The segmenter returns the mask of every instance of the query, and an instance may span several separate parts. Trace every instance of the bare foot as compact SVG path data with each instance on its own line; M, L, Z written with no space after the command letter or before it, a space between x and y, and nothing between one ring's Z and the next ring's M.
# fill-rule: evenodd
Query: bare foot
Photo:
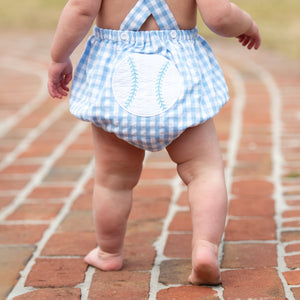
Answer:
M84 257L85 262L92 266L102 270L105 271L116 271L121 269L123 264L122 255L118 254L112 254L104 252L99 248L95 248L87 255Z
M192 260L192 272L188 279L190 283L200 285L217 285L221 283L221 278L220 271L218 263L218 247L215 245L207 241L200 241L193 247Z

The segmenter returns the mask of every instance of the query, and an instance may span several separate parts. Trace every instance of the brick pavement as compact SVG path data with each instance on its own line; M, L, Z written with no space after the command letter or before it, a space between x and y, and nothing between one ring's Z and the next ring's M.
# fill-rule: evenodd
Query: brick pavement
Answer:
M226 166L226 176L230 200L227 225L221 249L222 287L201 287L188 285L187 279L191 266L190 258L191 226L185 188L177 177L175 167L164 151L147 155L141 181L134 193L134 201L126 238L125 266L121 272L103 272L87 266L81 258L95 246L91 208L91 200L93 181L93 156L91 136L89 126L72 118L68 113L67 101L53 101L48 97L45 85L48 54L51 34L21 35L2 33L0 41L0 102L1 106L0 143L0 299L129 299L133 300L148 299L300 299L300 79L300 64L266 51L251 53L232 43L216 42L212 44L222 65L230 88L231 100L215 119Z

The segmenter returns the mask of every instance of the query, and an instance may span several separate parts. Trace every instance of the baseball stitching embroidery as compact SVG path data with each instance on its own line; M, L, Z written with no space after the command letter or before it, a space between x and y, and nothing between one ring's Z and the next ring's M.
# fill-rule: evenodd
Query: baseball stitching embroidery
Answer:
M168 68L170 64L170 62L167 62L161 69L158 75L158 77L156 83L156 98L158 102L158 103L163 111L166 110L165 102L164 101L162 95L162 86L163 80L166 74Z
M130 93L128 98L125 104L125 108L127 109L132 103L134 99L136 96L137 91L138 87L138 76L137 69L133 60L131 57L128 57L128 62L130 69L132 77L132 81Z

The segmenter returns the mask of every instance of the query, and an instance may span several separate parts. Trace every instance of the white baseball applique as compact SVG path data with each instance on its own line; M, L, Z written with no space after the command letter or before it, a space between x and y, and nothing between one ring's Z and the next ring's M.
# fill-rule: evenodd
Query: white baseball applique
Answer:
M183 80L176 67L171 61L160 55L139 54L135 53L127 56L118 63L114 72L112 80L112 85L114 96L119 105L130 113L140 116L152 116L160 114L170 108L182 94L183 90Z

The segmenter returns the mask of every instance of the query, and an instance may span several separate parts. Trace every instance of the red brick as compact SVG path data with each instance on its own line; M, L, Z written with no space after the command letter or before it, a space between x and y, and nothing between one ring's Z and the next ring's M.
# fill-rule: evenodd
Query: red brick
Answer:
M1 160L9 153L18 145L18 140L15 140L6 138L4 139L6 140L2 139L3 142L0 145L0 158ZM5 144L4 142L5 140Z
M268 198L258 198L256 199L244 197L242 198L235 198L230 201L229 209L228 210L228 214L234 216L258 216L263 217L274 216L275 213L274 202L272 199Z
M171 198L172 196L172 188L168 185L160 185L148 184L150 185L143 184L139 184L133 191L133 197L134 199L139 198L157 198L158 196L162 198L166 198L164 197Z
M300 183L298 169L298 167L290 166L286 167L282 170L282 184L284 187L288 187L292 186L297 185ZM297 151L299 151L298 149Z
M252 162L239 162L237 163L236 164L233 172L233 176L235 177L250 176L268 176L271 174L272 170L271 166L267 165L263 165L259 162L254 163Z
M149 295L149 289L150 273L138 272L129 272L125 270L120 271L116 272L104 272L97 270L95 271L89 293L89 300L105 300L109 299L120 300L128 299L133 300L144 300L148 299Z
M37 158L50 156L54 149L56 145L57 144L53 144L47 143L48 144L42 143L41 144L40 140L37 140L26 149L26 152L23 152L19 157L20 159L27 158Z
M60 226L58 230L61 232L94 232L94 226L93 222L92 213L91 211L71 211L66 217Z
M45 225L0 225L0 244L2 245L6 245L13 244L11 245L30 244L34 244L40 240L44 232L47 228L49 226Z
M140 234L149 235L151 238L154 234L158 237L161 233L162 228L163 224L162 221L152 220L130 220L127 226L127 236L131 236L133 235Z
M85 273L87 268L87 264L81 259L52 259L38 258L30 273L29 274L25 283L25 286L40 287L72 287L84 281Z
M288 150L290 151L285 151L283 154L284 160L289 163L292 162L298 162L300 159L300 157L298 153L299 152L295 152L298 150L290 149ZM286 177L290 178L292 176L289 176L290 174L286 174L289 175Z
M77 288L42 288L13 298L13 300L47 300L51 299L60 300L80 300L81 298L81 290Z
M13 196L0 196L0 210L11 203L13 203L11 202L15 199L14 198Z
M164 150L156 152L151 152L147 158L146 162L146 166L151 163L156 162L154 163L159 163L167 161L170 161L170 158L166 150L164 148Z
M2 170L1 171L2 174L32 174L36 172L40 167L40 165L30 164L21 164L15 163L11 165Z
M93 196L91 192L84 192L78 196L74 202L71 208L71 210L92 210L92 200Z
M20 206L10 215L5 219L10 220L50 220L54 218L58 213L61 208L62 208L63 204L49 203L42 203L40 204L24 204Z
M188 284L188 277L190 274L192 269L191 260L189 259L176 259L174 260L167 260L162 262L160 266L160 271L159 282L167 286L167 285L176 284Z
M208 300L215 300L219 299L216 291L209 287L199 286L181 286L179 287L174 287L162 290L157 294L157 300L199 300L203 299Z
M249 106L247 106L247 110L245 110L244 116L243 120L244 124L258 124L264 126L262 125L267 125L271 123L270 116L269 112L265 112L264 110L259 111L259 110L252 108L254 109L249 109Z
M287 190L283 192L283 195L286 196L299 196L300 194L300 190L296 189L294 190Z
M80 135L73 144L68 147L67 152L70 151L75 151L73 150L80 151L84 151L88 153L92 153L94 150L93 144L91 136L86 136Z
M39 137L32 145L32 149L34 149L34 147L43 149L41 150L51 149L53 146L53 150L55 149L57 145L61 143L71 129L72 125L71 123L69 124L63 120L63 116L61 116L57 121L50 126L47 130L42 133ZM61 127L62 123L64 123L64 128Z
M272 183L267 181L259 180L242 180L234 182L233 181L232 188L232 194L240 196L256 197L254 198L261 197L268 197L272 196L274 188Z
M6 247L2 246L0 249L0 266L1 264L0 273L0 299L6 299L6 297L9 292L14 286L16 284L19 277L19 271L23 270L28 260L31 256L34 250L34 247Z
M285 299L285 295L283 287L277 271L275 268L261 268L259 269L249 269L226 271L222 272L222 284L224 288L224 294L223 292L224 299L247 299L252 298L261 299L264 297L267 299Z
M248 133L244 133L241 138L240 145L242 147L246 146L247 147L252 147L253 145L256 147L271 147L272 145L272 140L270 134L269 134L262 132L256 132L252 133L250 132L246 132Z
M62 232L53 234L45 246L42 252L42 256L83 256L90 252L96 245L95 234L91 232L66 232L60 233Z
M300 206L300 200L287 200L286 203L287 205L292 206Z
M286 231L281 234L281 242L285 242L298 241L300 240L300 231Z
M224 255L222 264L222 268L228 269L241 268L250 268L277 267L277 253L276 244L232 244L226 243L224 247Z
M156 252L154 248L150 245L145 245L141 244L139 245L126 245L124 249L124 262L123 269L127 271L151 271L153 266L156 255Z
M189 211L185 212L178 212L174 217L169 227L169 231L192 231L192 226L191 215Z
M293 255L291 256L286 256L285 259L286 264L288 268L293 269L299 268L300 266L300 255Z
M158 197L154 199L148 198L135 199L135 201L133 201L132 209L130 215L130 220L145 220L160 219L164 218L167 214L169 206L170 200L171 199L167 197L161 198L163 197Z
M171 179L177 176L177 172L175 168L167 168L169 169L163 168L154 168L144 167L144 168L141 175L141 180L161 179Z
M192 234L169 234L164 253L167 257L178 258L189 258L191 257L192 249L192 245L191 247L192 241Z
M222 110L214 119L215 124L219 140L222 141L227 141L230 133L229 132L230 121L231 107L230 108L231 103L227 103L226 106L224 106Z
M228 224L225 231L225 237L226 241L254 240L272 240L276 239L276 226L275 221L271 218L251 218L253 219L237 220L229 220Z
M145 226L144 227L143 223L138 223L141 225L140 226L136 224L132 227L132 222L130 222L128 231L125 238L125 246L138 246L142 245L147 246L153 246L153 244L157 239L160 234L160 230L156 229L160 229L159 224L159 222L145 223L144 222Z
M285 250L287 253L292 252L300 252L300 243L295 244L287 245L285 248Z
M90 163L92 156L87 153L83 152L77 153L72 152L74 153L68 153L64 154L61 158L57 160L54 166L64 166L62 167L70 166L74 167L75 166L84 166Z
M71 182L78 181L82 173L84 168L82 167L77 167L65 166L63 167L52 167L45 178L44 177L44 182Z
M72 187L68 187L50 186L42 186L35 188L28 197L28 198L35 199L42 199L46 200L51 199L61 199L69 196L72 190Z
M250 151L248 150L244 151L240 150L237 156L237 160L238 162L243 161L254 163L258 162L261 164L267 164L269 168L270 167L271 161L270 153L268 151L266 152Z
M17 124L15 128L23 128L32 129L36 127L41 122L43 115L40 114L39 108L36 110L31 114L23 119L22 118L18 124Z
M298 221L287 221L282 223L282 227L300 227L300 220L296 220Z
M282 217L285 218L299 217L300 215L300 210L288 210L290 211L286 211L282 213Z
M180 195L178 201L177 200L177 205L182 206L189 206L188 198L188 194L187 191L183 191Z
M290 285L300 285L300 271L296 270L298 271L292 271L284 272L283 274L289 286Z
M84 191L87 192L93 193L94 185L94 177L91 177L87 182L84 187Z
M40 106L36 109L34 111L19 122L18 123L15 128L35 128L48 113L54 108L53 103L48 103L48 100L47 102L43 102L43 105ZM31 85L33 83L30 83L30 87Z
M28 180L18 179L11 180L11 178L6 178L8 179L0 179L0 191L11 191L18 190L16 191L23 189L26 185L28 183L29 179Z
M269 153L260 153L257 151L253 152L240 152L238 155L237 162L234 171L234 176L241 176L245 175L249 176L253 175L254 176L260 175L261 176L266 176L270 175L272 171L272 167Z
M296 299L300 299L300 288L298 287L294 287L296 288L291 288L291 290L295 298Z
M127 233L125 240L124 255L124 269L127 270L138 271L136 270L142 271L151 270L155 259L156 253L155 249L153 245L157 239L161 231L156 230L156 222L152 222L155 226L153 232L149 226L146 232L140 231L135 231L131 229ZM145 230L146 226L141 225L142 230Z

